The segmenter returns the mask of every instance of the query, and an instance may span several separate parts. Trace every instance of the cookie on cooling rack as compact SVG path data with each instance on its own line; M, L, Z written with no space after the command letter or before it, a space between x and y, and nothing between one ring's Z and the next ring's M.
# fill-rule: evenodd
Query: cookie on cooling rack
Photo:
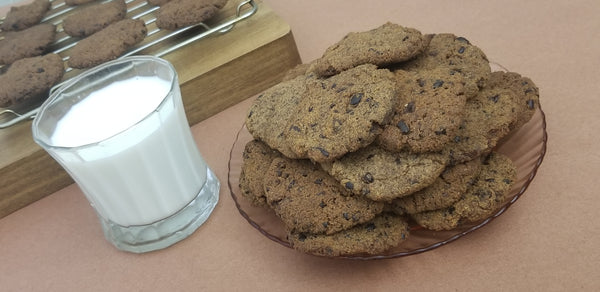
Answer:
M398 246L409 237L408 223L401 217L393 214L386 214L379 215L369 222L329 235L322 234L318 235L313 234L293 232L288 234L288 239L294 249L310 254L326 256L346 256L366 254L379 254L383 253L391 248Z
M343 71L362 64L372 64L380 66L408 60L421 53L424 48L425 43L421 32L415 29L402 26L388 22L379 27L368 31L360 32L352 32L348 34L340 41L326 49L322 57L316 60L309 70L321 76L329 76L337 74Z
M54 41L56 33L55 25L43 23L45 24L39 24L21 31L9 31L4 34L4 39L0 41L0 65L10 64L19 59L37 56L41 55L47 51L49 47Z
M367 222L383 211L383 203L371 201L363 197L354 196L341 187L338 182L316 165L307 160L296 160L285 158L277 158L272 161L269 169L264 175L264 189L268 204L284 223L288 231L315 234L332 234L359 224Z
M47 55L21 59L12 63L5 73L0 75L0 107L5 108L13 108L36 101L48 97L49 90L62 79L64 72L64 64L62 58L56 54L47 54Z
M461 73L464 77L466 82L465 87L465 95L470 98L476 95L479 89L483 87L491 71L488 59L482 50L469 42L466 38L457 36L449 33L439 33L441 34L428 35L429 42L423 53L418 56L414 59L400 65L400 68L406 70L420 70L424 68L433 68L443 66Z
M68 62L69 67L81 69L92 67L117 58L123 54L131 47L140 42L145 38L147 31L144 21L139 19L125 19L112 24L98 32L80 41L72 48Z
M19 6L15 6L11 7L7 13L5 18L0 28L5 31L19 31L33 26L39 24L47 12L50 8L51 4L48 0L36 0L31 3Z
M453 138L462 122L465 109L466 98L464 94L464 80L461 74L442 67L428 69L412 72L400 70L395 71L399 88L399 99L396 105L393 116L389 124L384 127L384 131L378 138L379 144L384 148L391 151L401 151L406 150L416 153L439 151Z
M476 177L475 181L458 201L448 208L412 214L412 218L420 225L426 228L434 230L448 230L456 228L462 222L475 222L487 218L502 205L516 178L516 168L513 162L507 157L499 153L493 152L483 159L479 173Z
M127 11L127 6L124 0L114 0L110 2L96 4L84 7L72 14L66 17L63 21L63 28L65 33L73 37L85 37L101 30L111 24L125 18Z
M440 153L427 153L417 154L406 152L389 152L376 145L370 145L355 152L348 154L329 164L322 165L324 169L329 173L348 191L375 201L388 201L408 195L424 188L432 184L445 168L447 161L447 155Z
M150 5L159 6L163 5L172 0L147 0L147 1Z
M217 14L226 4L228 0L172 0L160 6L160 7L156 12L156 26L162 29L172 30L196 24L208 20Z
M93 2L98 0L65 0L65 4L69 6L75 6L84 4Z

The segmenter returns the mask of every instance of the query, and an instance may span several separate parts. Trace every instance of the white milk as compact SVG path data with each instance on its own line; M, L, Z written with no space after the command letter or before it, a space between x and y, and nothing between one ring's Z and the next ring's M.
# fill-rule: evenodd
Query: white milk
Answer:
M148 224L163 219L181 209L197 196L206 180L207 166L202 158L190 133L187 121L180 105L172 98L162 98L169 93L171 83L156 77L137 77L116 82L94 93L76 105L57 123L57 127L51 138L54 146L75 148L54 148L52 155L65 164L71 175L82 189L100 216L122 226L141 225ZM180 94L178 86L172 90L171 94Z

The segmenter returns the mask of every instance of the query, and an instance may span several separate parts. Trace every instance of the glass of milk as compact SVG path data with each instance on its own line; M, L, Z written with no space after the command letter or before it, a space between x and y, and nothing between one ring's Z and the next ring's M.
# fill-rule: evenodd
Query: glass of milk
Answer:
M33 139L40 145L68 172L84 193L98 215L106 238L119 249L139 253L165 248L187 237L206 221L218 202L220 183L199 152L191 134L182 103L177 74L172 65L163 59L149 56L135 56L112 61L91 69L68 81L51 94L41 107L32 124Z

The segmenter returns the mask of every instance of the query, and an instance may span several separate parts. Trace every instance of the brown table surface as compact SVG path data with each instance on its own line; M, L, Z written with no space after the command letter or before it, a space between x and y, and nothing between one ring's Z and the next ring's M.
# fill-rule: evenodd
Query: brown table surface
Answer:
M597 215L600 208L599 188L600 156L593 148L600 144L600 96L600 17L600 2L596 0L566 1L461 1L460 5L444 1L368 1L264 0L290 24L303 60L308 61L320 56L327 47L350 31L368 30L389 21L420 29L423 33L450 32L464 36L484 50L490 59L533 79L540 88L542 106L547 116L549 139L548 152L537 176L524 196L502 216L484 228L452 243L432 251L404 258L364 262L325 259L301 254L272 242L253 229L237 212L227 186L227 164L229 151L252 98L192 127L199 148L222 182L220 202L207 222L189 238L167 249L141 255L120 252L105 241L95 214L77 186L72 185L0 220L0 291L40 290L45 291L99 291L298 290L306 291L348 289L443 291L598 291L600 287L600 222Z

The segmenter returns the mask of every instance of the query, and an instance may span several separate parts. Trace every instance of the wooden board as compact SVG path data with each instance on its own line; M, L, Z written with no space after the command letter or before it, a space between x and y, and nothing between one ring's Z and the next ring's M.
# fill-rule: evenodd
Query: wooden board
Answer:
M266 5L260 1L256 1L259 8L256 14L238 24L229 32L197 41L162 57L171 62L178 72L182 95L189 123L195 124L242 100L254 95L279 82L284 72L301 62L290 27ZM8 128L0 129L0 218L73 183L72 179L46 152L33 142L31 131L31 121L25 121Z

